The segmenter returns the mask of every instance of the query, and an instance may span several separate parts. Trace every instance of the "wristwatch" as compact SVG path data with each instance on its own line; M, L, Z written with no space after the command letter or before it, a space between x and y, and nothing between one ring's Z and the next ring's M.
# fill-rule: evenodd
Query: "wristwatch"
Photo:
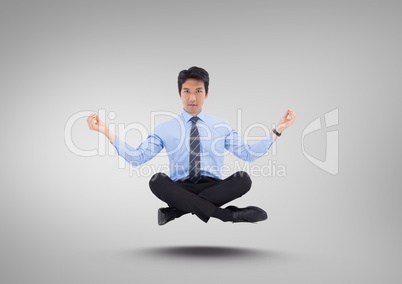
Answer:
M281 135L281 133L278 133L275 128L271 131L277 136L280 137Z

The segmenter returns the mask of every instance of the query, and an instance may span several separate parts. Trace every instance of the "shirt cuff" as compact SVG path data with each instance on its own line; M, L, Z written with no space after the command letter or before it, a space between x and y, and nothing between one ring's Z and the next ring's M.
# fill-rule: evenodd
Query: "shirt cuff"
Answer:
M118 144L119 146L121 142L119 138L116 136L116 138L114 142L112 143L111 143L116 149L117 151L118 149Z
M268 134L268 136L263 139L264 144L266 145L266 149L269 150L269 149L276 140L273 139L271 135L272 134Z

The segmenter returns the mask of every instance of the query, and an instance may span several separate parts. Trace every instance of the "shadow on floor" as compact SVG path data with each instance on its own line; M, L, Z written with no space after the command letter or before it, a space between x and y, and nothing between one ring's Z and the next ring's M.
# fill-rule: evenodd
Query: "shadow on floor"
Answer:
M161 247L138 249L125 252L125 256L136 258L140 257L163 258L181 258L179 259L188 258L226 258L235 259L233 258L245 259L272 258L286 258L287 256L285 253L247 248L230 247L212 246L175 246L171 247Z

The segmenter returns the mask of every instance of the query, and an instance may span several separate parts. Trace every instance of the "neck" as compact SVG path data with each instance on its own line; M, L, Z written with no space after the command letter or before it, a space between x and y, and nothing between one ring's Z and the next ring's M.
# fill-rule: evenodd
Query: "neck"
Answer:
M200 112L194 113L188 113L191 114L192 116L196 116L202 112L202 110L198 111Z

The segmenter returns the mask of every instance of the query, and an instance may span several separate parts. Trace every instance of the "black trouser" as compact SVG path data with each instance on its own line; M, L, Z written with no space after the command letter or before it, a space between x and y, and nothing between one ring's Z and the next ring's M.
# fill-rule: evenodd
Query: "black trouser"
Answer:
M180 210L184 213L188 212L197 215L202 221L207 222L216 209L228 202L240 197L250 190L252 182L248 174L243 171L239 171L224 180L203 176L199 182L195 184L187 180L175 182L163 173L157 173L153 175L149 183L152 192L161 200L167 203L170 207L174 207Z

